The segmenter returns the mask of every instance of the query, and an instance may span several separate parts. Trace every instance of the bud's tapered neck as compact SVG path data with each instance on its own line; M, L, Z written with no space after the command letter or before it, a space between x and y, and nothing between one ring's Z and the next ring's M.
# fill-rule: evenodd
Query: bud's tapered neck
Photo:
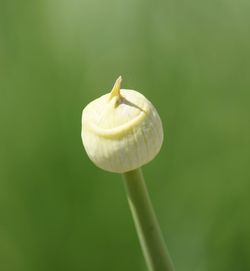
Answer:
M122 78L123 77L119 76L114 85L110 93L110 100L114 97L119 97L120 95L120 90L121 86Z

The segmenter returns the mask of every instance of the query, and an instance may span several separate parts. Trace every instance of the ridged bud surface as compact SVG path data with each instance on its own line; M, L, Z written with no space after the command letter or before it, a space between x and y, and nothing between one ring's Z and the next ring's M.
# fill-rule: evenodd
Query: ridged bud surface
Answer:
M161 120L156 110L149 100L137 91L125 89L120 89L121 78L118 78L111 93L104 95L88 104L84 109L82 115L82 142L89 157L98 167L111 172L122 173L133 170L142 166L152 160L158 153L161 147L163 140L163 130Z

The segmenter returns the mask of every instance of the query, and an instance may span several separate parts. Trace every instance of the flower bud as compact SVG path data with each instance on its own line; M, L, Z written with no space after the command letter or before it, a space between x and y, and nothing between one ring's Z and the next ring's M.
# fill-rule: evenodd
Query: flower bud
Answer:
M111 92L89 103L84 109L82 115L82 132L81 132L83 144L88 155L95 165L103 169L111 172L122 173L138 168L152 160L158 153L162 145L163 139L163 130L160 118L156 110L149 100L148 100L141 94L135 90L121 89L120 88L122 78L120 76L115 83Z

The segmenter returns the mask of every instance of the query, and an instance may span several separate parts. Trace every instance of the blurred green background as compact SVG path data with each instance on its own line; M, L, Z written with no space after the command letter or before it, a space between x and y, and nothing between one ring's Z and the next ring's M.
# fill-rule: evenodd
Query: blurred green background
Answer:
M159 156L151 163L144 167L145 176L162 229L177 270L188 271L221 271L250 270L250 143L250 2L245 0L178 1L120 0L81 0L0 0L0 271L59 271L102 270L137 271L146 269L125 197L124 188L120 176L99 170L90 162L85 153L80 139L80 121L82 109L88 102L109 91L118 75L123 75L123 87L139 90L154 103L163 120L165 132L165 143Z

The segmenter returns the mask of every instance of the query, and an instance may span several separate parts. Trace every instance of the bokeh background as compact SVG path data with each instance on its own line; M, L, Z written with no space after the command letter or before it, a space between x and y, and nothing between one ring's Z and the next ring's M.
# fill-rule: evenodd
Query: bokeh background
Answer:
M144 0L35 0L0 0L0 271L59 271L102 270L137 271L146 269L127 204L121 176L98 170L88 159L82 146L80 135L80 125L81 111L87 103L110 90L118 75L123 75L123 87L139 90L151 100L157 108L163 120L165 133L165 143L159 156L143 169L151 195L169 249L178 271L223 271L250 270L250 143L250 2L245 0L213 0L209 1L159 0L154 1Z

